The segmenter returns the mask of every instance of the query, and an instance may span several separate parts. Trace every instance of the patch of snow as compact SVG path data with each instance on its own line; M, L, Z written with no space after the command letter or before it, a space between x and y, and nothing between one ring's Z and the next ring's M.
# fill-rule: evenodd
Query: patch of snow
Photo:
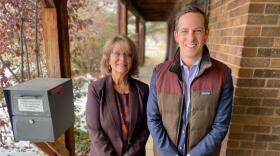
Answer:
M82 79L87 81L88 82L94 81L98 78L93 77L91 74L87 73L86 75L77 76L71 79L75 80L79 80Z
M0 149L1 156L38 156L38 153L34 152L26 152L22 153L18 152L4 152L6 151L2 152Z

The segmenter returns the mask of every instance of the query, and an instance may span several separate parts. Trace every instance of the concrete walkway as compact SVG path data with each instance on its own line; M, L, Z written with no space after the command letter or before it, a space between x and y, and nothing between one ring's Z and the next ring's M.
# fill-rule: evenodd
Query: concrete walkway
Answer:
M145 60L145 64L140 69L139 79L144 82L148 84L150 83L152 72L155 66L158 62L151 58L146 58ZM153 156L153 142L151 136L150 136L146 145L146 156Z
M163 60L159 58L155 58L147 57L145 59L145 64L140 69L139 79L144 82L148 84L150 83L151 75L152 77L152 72L155 66L163 61ZM146 145L146 156L153 156L153 142L151 136L150 136Z

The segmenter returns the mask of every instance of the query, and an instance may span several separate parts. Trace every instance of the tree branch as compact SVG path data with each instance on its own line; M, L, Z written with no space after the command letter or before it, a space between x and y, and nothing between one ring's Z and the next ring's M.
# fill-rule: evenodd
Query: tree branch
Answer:
M39 52L38 37L38 6L39 0L36 0L36 4L35 19L35 49L34 49L36 57L36 65L38 77L40 77L41 74L40 71L39 58L40 60L39 56Z
M0 60L3 64L10 72L17 81L18 83L22 82L20 80L16 75L11 69L10 67L6 65L6 63L3 59L1 55L0 56Z
M24 47L23 42L23 12L21 12L21 18L20 31L19 40L20 38L20 43L21 57L21 80L23 83L24 79L24 49L23 45Z
M32 79L31 78L30 68L29 63L29 58L28 49L27 45L26 36L23 30L22 35L24 41L25 53L26 60L25 58L26 62L27 72L28 80Z

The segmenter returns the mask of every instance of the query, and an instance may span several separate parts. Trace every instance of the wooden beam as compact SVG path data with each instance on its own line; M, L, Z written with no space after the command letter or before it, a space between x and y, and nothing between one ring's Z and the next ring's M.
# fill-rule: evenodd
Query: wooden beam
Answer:
M145 62L145 30L146 32L145 26L145 22L144 20L140 20L139 23L139 49L141 52L141 59L140 57L141 61L142 66Z
M60 143L56 141L56 142L53 143L51 142L46 143L48 147L52 149L58 156L68 156L70 155L69 151L65 148L65 146Z
M57 18L58 22L57 22L59 47L60 61L61 77L66 78L71 78L71 69L70 54L69 35L68 19L67 4L67 0L54 0L57 11ZM75 154L75 149L74 130L74 126L72 125L65 133L65 145L68 150L69 150L69 154L70 156L74 156Z
M60 77L69 78L71 77L70 54L69 38L68 25L67 0L46 0L42 3L42 6L43 34L45 46L46 60L48 76L51 77ZM61 142L51 143L45 143L49 149L53 151L58 155L62 153L62 155L66 154L72 156L76 155L75 154L74 127L72 125L65 133L65 137L61 136L58 140ZM45 153L48 150L44 150Z
M141 52L142 53L140 49L140 40L139 29L140 21L139 16L135 16L136 18L135 27L136 25L135 30L135 36L136 34L135 39L135 43L138 57L139 63L139 65L142 65L141 54L142 56Z
M42 151L49 156L57 156L57 155L53 150L48 147L46 143L42 142L35 142L37 143L33 142L32 142L34 145Z
M75 135L74 129L74 125L72 125L65 133L65 145L66 147L69 151L70 156L75 156L75 139L74 135Z
M145 32L144 30L145 26L145 22L141 20L142 19L138 16L136 16L136 39L135 43L137 48L138 55L139 65L143 65L144 64L145 52L145 48L144 50L145 44Z
M123 3L121 6L121 33L127 35L127 31L128 17L128 12L126 3Z
M117 0L117 18L116 16L117 20L117 33L120 34L121 32L121 4L120 0Z
M61 73L61 77L66 78L71 78L71 73L70 54L69 35L68 19L67 4L67 0L54 0L57 11L57 17L58 41L59 45L60 63Z
M128 10L130 10L135 16L139 16L140 19L144 21L145 21L144 17L143 16L140 12L140 11L135 8L135 5L130 1L132 0L120 0L122 3L127 5Z
M47 60L46 63L48 75L50 77L61 77L60 62L59 47L58 38L58 34L57 19L56 8L43 8L42 10L42 14L43 36L45 48L46 60Z

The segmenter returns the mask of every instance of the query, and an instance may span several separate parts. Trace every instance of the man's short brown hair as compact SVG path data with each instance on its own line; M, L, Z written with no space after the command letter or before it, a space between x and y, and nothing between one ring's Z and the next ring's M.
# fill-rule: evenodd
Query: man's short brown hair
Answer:
M203 11L199 8L193 3L185 5L176 13L175 20L175 29L177 32L178 28L178 24L180 17L187 13L193 12L191 13L199 13L203 15L204 19L204 24L205 30L208 30L208 22L209 24L208 18L204 11Z

